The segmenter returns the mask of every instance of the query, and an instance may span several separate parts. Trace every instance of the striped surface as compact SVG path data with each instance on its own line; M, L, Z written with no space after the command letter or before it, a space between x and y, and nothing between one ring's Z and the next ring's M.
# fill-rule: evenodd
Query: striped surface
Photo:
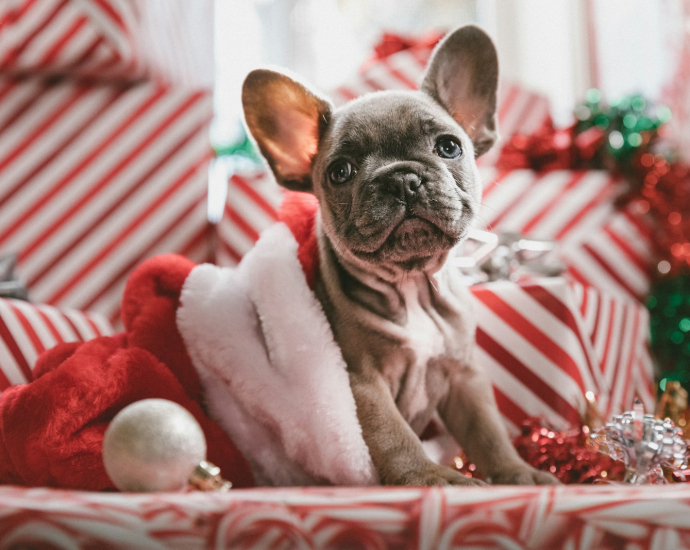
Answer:
M10 386L31 381L31 372L39 354L61 342L85 341L101 335L109 335L113 333L113 329L105 317L97 314L88 314L68 309L60 309L47 305L30 303L17 300L0 298L0 392Z
M19 252L18 272L29 288L31 299L50 304L100 312L117 322L122 289L128 272L145 257L164 252L180 252L199 262L209 258L209 229L206 220L207 165L212 155L207 128L212 115L211 92L153 84L128 85L88 85L67 81L47 83L38 79L15 80L0 77L0 252Z
M216 262L220 265L229 266L236 265L240 260L251 248L261 232L274 223L278 219L277 210L282 199L282 193L271 174L262 169L255 172L232 176L229 181L228 197L226 202L224 216L217 225L218 239Z
M650 284L650 270L654 261L650 228L630 208L620 211L613 202L622 190L622 181L603 171L554 171L540 174L530 170L516 170L504 172L485 167L481 172L485 184L478 225L495 232L512 231L536 238L555 240L559 243L559 253L571 276L581 282L619 296L641 300L647 295Z
M651 413L656 397L656 390L654 386L654 368L648 347L649 341L649 314L647 309L632 301L621 300L593 289L576 283L572 285L574 303L580 313L580 323L581 329L591 343L595 357L599 358L600 369L606 385L611 393L608 406L601 409L607 418L622 411L614 406L622 404L624 410L630 410L636 396L641 399L647 411Z
M341 105L350 100L369 92L381 90L404 90L417 89L421 83L432 49L427 47L415 47L389 56L371 65L330 94L336 105ZM549 102L545 96L530 92L515 84L504 82L499 86L498 103L498 123L500 138L496 146L479 160L479 165L491 165L497 157L503 143L511 136L517 133L530 135L550 118Z
M135 0L122 0L115 2L108 0L3 0L0 4L0 66L4 72L22 73L26 72L59 74L67 72L104 78L142 77L146 69L138 51L135 36L138 31L139 19Z
M588 550L592 549L673 550L690 547L690 497L686 486L673 484L648 486L606 485L529 487L525 486L467 487L379 487L365 488L329 487L253 489L216 492L118 494L0 486L0 544L4 548L56 548L58 540L61 548L162 549L180 550L199 549L332 549L337 548L434 550L475 549Z
M615 299L561 278L543 278L535 282L514 283L502 281L472 287L477 325L478 359L493 380L499 408L513 434L518 433L520 424L530 416L541 416L560 430L578 424L585 409L585 392L591 391L598 396L599 409L607 416L631 409L635 395L640 395L648 411L654 406L652 363L647 348L648 313L644 307L634 302Z

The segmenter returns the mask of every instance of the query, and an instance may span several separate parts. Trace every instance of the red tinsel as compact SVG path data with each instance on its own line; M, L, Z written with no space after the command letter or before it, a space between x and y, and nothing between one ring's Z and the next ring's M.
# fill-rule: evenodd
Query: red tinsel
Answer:
M513 136L503 148L497 163L498 167L505 170L514 169L531 169L538 171L591 168L602 163L597 154L605 138L605 134L601 129L594 127L579 134L575 133L575 125L564 129L556 129L549 119L540 129L533 134L528 136L518 134Z
M598 452L588 444L590 432L587 426L563 432L552 430L543 425L543 421L537 418L530 418L523 423L521 435L515 438L514 445L521 457L530 465L540 470L550 472L564 484L587 483L608 480L622 481L625 473L625 465L621 462L615 461L608 456ZM456 461L456 468L470 477L478 477L475 466L461 458Z
M671 162L663 154L653 154L647 143L624 165L616 164L616 159L607 154L604 145L606 134L601 128L593 127L581 132L576 131L577 124L565 129L557 129L549 122L532 135L514 135L504 147L497 163L499 168L506 170L530 168L537 171L591 169L608 169L624 176L629 184L628 192L621 198L621 203L632 203L639 214L648 216L653 221L654 241L659 258L666 260L669 265L659 265L661 274L676 274L690 267L690 182L690 166Z
M664 271L674 275L688 269L690 262L690 167L681 163L670 164L664 156L646 153L633 160L633 164L639 184L630 197L640 215L649 213L654 221L655 244L659 253L669 264Z
M585 426L564 432L553 431L547 428L537 419L530 419L522 425L522 434L515 439L514 444L520 455L526 462L538 469L552 473L562 482L567 484L578 483L592 483L599 480L622 480L625 473L625 465L621 462L615 461L608 456L598 452L588 444L590 433L589 428Z

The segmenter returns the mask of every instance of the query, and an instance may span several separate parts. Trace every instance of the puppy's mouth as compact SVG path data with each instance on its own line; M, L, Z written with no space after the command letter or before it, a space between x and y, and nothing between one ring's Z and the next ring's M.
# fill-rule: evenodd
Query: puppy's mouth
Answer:
M393 263L406 270L422 269L440 253L447 251L455 245L462 236L450 235L442 230L438 225L423 217L408 213L394 224L381 244L376 250L361 252L357 255L374 262L388 262Z

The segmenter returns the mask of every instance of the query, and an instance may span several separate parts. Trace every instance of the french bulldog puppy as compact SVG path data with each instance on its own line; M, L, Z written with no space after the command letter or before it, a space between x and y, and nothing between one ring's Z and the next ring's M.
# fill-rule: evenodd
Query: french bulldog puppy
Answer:
M247 126L280 184L289 189L314 193L318 199L317 233L320 255L320 275L315 289L345 359L364 438L382 483L400 485L466 485L483 483L428 460L418 436L433 418L440 418L487 481L502 484L553 484L558 480L525 464L516 453L502 424L489 380L474 359L474 328L469 293L452 269L444 267L449 251L466 236L480 205L481 183L474 159L488 150L496 139L497 54L490 38L478 27L465 26L449 34L435 49L420 91L388 91L369 94L335 110L325 98L286 74L262 69L251 72L244 82L242 99Z

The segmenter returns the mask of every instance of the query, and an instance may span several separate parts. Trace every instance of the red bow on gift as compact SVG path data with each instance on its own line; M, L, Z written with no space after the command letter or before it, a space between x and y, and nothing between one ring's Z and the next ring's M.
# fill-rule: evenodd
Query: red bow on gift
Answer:
M444 32L433 31L418 37L405 37L395 33L385 32L378 43L374 47L374 55L376 60L381 60L395 53L416 47L433 48L445 34Z
M372 57L363 64L360 70L364 71L372 65L385 59L394 54L411 49L433 49L445 34L445 32L433 31L417 37L404 36L390 32L385 32L374 47L374 53Z
M497 165L503 169L532 169L538 171L574 169L589 169L596 165L601 163L601 159L595 158L605 139L605 132L596 126L580 133L575 133L575 125L564 129L556 129L550 118L538 131L529 136L517 134L512 137L502 150Z

